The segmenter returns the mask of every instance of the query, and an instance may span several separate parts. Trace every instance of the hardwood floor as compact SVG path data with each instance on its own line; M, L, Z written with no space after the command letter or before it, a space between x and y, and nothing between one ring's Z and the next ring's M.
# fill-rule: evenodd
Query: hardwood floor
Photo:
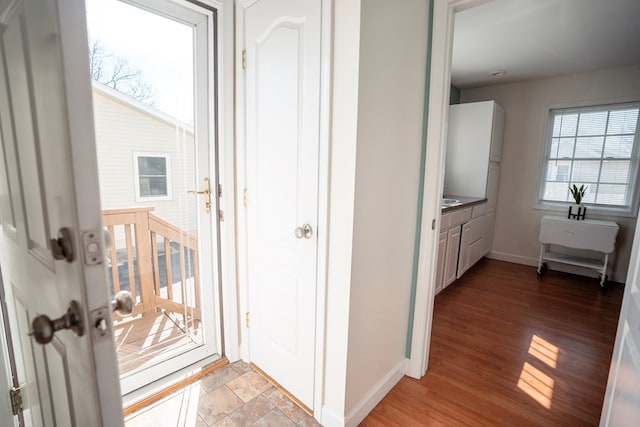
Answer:
M364 420L361 426L473 426L480 425L503 426L598 426L608 374L623 291L622 284L612 284L606 293L600 291L597 280L550 271L542 278L537 277L535 268L493 260L485 259L438 295L435 302L429 369L426 376L419 380L404 377Z

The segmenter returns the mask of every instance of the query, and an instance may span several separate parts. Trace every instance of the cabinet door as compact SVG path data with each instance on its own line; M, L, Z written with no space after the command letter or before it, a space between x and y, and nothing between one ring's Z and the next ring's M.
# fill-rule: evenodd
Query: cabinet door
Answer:
M443 288L443 278L445 262L446 255L447 239L448 231L442 231L439 236L438 251L437 266L435 282L435 294L438 294Z
M457 271L457 278L460 278L466 271L469 267L469 246L473 241L471 234L473 233L472 227L474 221L467 223L462 226L462 231L460 244L458 264Z
M486 245L484 241L484 237L486 233L486 216L480 216L463 225L462 230L457 276L459 278L471 267L485 255L485 249Z
M460 243L461 231L461 227L456 227L449 230L447 234L447 239L445 263L444 269L443 288L447 286L455 280L456 276Z

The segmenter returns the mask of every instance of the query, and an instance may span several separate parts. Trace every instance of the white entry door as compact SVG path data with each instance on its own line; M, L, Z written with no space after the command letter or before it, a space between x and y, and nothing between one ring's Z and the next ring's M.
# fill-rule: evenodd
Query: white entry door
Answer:
M0 204L2 224L0 232L0 261L17 374L22 394L24 424L28 426L122 426L122 410L110 316L110 305L103 259L104 249L90 99L84 7L82 0L42 0L38 1L2 0L0 4L0 134L2 158L0 162ZM79 312L59 324L76 325L77 333L69 329L57 330L48 344L40 344L30 334L34 318L43 314L54 320L68 314L74 300ZM70 245L58 245L50 240L58 238L60 229L69 230ZM1 425L16 424L15 418L2 412ZM53 248L64 246L63 259L56 259Z
M630 427L638 425L640 418L640 220L637 225L630 261L630 266L625 287L618 329L600 423L601 426Z
M313 406L317 249L319 125L321 0L259 0L244 2L240 10L244 24L245 75L248 265L250 324L250 360L308 407Z

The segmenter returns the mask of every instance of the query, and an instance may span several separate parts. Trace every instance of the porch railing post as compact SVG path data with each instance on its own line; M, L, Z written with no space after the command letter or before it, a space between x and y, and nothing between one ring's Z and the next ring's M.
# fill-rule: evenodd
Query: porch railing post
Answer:
M149 211L141 211L136 213L135 231L136 241L136 256L138 264L138 271L140 282L140 290L144 313L154 312L156 307L155 299L154 284L151 249L151 239L149 227Z

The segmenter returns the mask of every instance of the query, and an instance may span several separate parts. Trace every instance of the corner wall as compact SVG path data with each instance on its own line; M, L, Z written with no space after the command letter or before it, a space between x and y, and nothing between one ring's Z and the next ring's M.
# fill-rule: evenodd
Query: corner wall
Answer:
M405 350L409 312L420 173L420 162L424 104L424 92L428 29L428 2L421 0L405 0L400 8L393 2L378 0L362 1L360 36L360 65L355 196L347 374L346 412L354 415L347 420L358 422L361 409L365 415L373 408L365 408L376 392L387 394L385 388L400 380L406 368Z
M536 209L539 181L539 172L543 158L547 113L550 108L558 106L581 105L609 103L621 100L640 100L640 65L635 65L559 77L461 90L461 99L463 103L495 99L505 110L506 117L494 240L491 256L497 258L525 264L537 264L539 249L538 237L540 218L545 215L560 215L560 212ZM587 215L591 218L617 221L620 227L615 254L610 260L611 279L620 282L625 282L636 222L635 218Z

